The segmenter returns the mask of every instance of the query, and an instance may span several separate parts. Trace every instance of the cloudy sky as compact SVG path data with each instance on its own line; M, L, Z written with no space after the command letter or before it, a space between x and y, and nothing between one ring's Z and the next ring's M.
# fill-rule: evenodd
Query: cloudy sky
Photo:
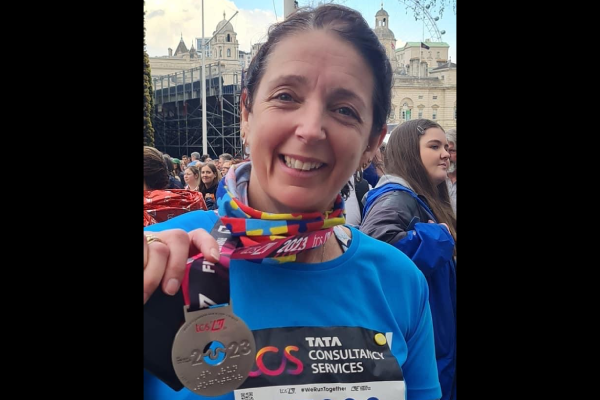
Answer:
M168 55L168 48L175 50L182 36L187 47L190 48L194 39L202 37L202 0L145 0L146 50L151 57ZM208 38L212 36L219 21L223 20L223 12L226 19L230 19L237 10L239 13L230 21L236 31L240 50L249 51L252 44L264 41L269 25L283 18L283 0L204 0L204 36ZM421 20L416 21L412 11L406 4L413 5L415 0L388 0L383 2L383 8L390 14L389 25L397 40L396 48L400 48L408 41L421 41L432 36ZM441 38L450 45L449 54L452 62L456 62L456 16L448 0L437 0L446 4L446 8L436 24L440 31L447 31ZM375 14L381 7L381 1L373 0L338 0L334 2L344 4L361 12L372 28L375 26ZM299 6L314 5L319 1L305 0L298 0ZM429 12L432 17L440 15L430 8Z

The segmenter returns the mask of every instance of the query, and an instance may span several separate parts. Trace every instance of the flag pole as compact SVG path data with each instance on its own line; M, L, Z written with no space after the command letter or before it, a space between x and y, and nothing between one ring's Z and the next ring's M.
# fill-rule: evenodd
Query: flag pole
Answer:
M206 46L204 32L204 0L202 0L201 6L202 8L202 71L201 76L202 82L201 81L202 98L202 148L203 154L208 154L207 149L207 127L206 96L206 81L205 83L206 75L205 68Z

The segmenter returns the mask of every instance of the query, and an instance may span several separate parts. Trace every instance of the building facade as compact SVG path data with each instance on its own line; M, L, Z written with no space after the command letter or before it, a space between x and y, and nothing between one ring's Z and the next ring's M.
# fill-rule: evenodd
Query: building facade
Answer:
M409 75L426 77L428 71L448 62L448 53L449 45L444 42L432 42L427 38L424 43L429 49L423 48L420 42L408 42L401 48L395 51L395 55L397 60L398 65L402 72ZM417 68L420 64L422 69Z
M396 45L395 35L389 28L389 15L382 7L376 14L374 31L388 54L394 73L392 95L392 109L387 123L393 125L400 124L410 119L425 118L436 121L445 129L456 127L456 65L448 62L448 51L449 45L443 42L431 42L426 40L425 44L429 49L423 48L420 42L407 42L401 49L395 49Z
M218 23L216 28L213 32L213 38L195 38L195 49L193 42L191 49L188 50L182 37L174 54L171 48L168 49L168 56L158 57L149 57L150 63L151 73L153 77L174 74L183 71L201 67L202 63L202 48L204 48L205 65L211 65L216 70L218 65L223 71L240 70L239 47L237 39L237 35L231 23L227 21L225 12L223 15L223 20Z
M382 44L390 60L394 73L392 97L392 109L388 120L388 124L399 124L409 119L424 118L435 120L445 129L456 127L456 65L448 61L449 44L442 42L424 41L430 49L423 48L420 42L407 42L401 49L396 49L397 41L394 34L389 28L389 14L382 8L375 14L375 26L373 30ZM236 84L240 82L238 72L247 67L251 59L261 47L262 43L253 44L249 52L240 52L236 34L231 23L227 22L225 14L213 33L219 32L205 47L205 53L208 77L225 73L224 84ZM202 46L209 38L197 38L188 51L182 37L175 52L170 49L167 57L150 57L150 65L153 78L161 76L170 77L159 80L163 87L179 83L180 79L193 80L193 76L182 77L181 71L198 70L202 64ZM227 71L237 71L238 78L228 78Z

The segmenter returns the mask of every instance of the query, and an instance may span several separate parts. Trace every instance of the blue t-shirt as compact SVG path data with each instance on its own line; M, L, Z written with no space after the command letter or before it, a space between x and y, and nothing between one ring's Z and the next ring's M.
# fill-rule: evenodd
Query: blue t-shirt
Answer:
M352 240L347 251L336 259L319 264L285 263L280 265L255 263L243 260L232 260L230 266L230 287L233 310L248 326L255 336L257 355L262 350L260 361L255 363L249 377L238 390L223 396L206 399L228 400L248 398L251 391L253 400L279 400L283 389L288 400L309 398L313 400L352 398L356 400L399 398L405 387L407 400L432 400L441 396L437 374L431 313L428 301L428 287L424 276L408 257L392 246L372 238L351 227ZM179 227L187 231L202 227L209 232L218 216L210 211L195 211L146 228L149 232ZM144 381L144 398L150 400L198 400L204 398L184 388L177 393L145 370Z

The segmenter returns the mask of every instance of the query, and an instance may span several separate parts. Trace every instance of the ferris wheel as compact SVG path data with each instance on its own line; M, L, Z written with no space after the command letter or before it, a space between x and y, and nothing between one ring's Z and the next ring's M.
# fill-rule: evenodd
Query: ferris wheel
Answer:
M422 19L425 27L427 28L432 40L438 42L442 42L442 35L446 33L445 30L439 30L435 22L439 20L439 16L432 17L428 10L430 9L430 4L424 5L418 0L397 0L413 11L416 19Z

